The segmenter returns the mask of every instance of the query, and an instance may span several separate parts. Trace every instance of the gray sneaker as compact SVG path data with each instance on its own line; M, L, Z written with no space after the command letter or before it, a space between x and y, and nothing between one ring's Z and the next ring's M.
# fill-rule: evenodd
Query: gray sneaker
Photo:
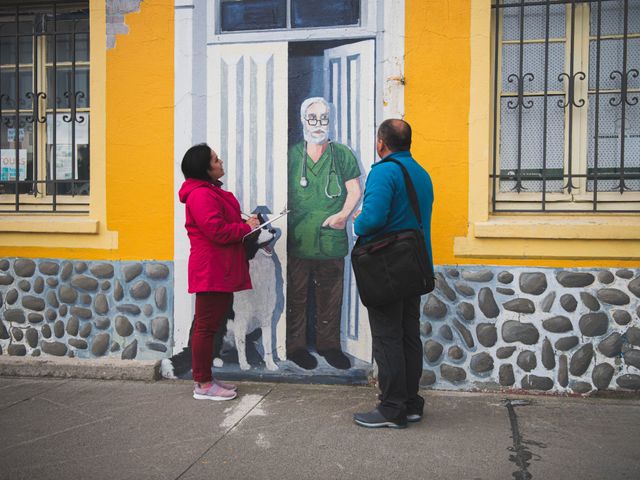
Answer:
M413 414L407 414L407 421L412 423L419 422L420 422L422 418L422 414L419 414L415 413Z
M407 427L407 421L391 421L387 419L381 414L377 408L369 412L353 414L355 423L361 426L369 428L382 428L386 427L391 428L403 429Z

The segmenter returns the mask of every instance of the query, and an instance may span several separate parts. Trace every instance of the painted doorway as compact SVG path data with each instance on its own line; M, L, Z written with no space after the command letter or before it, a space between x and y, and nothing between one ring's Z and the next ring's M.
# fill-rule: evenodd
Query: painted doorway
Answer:
M353 152L361 174L359 180L362 188L366 176L374 159L375 98L374 85L371 81L375 77L374 66L375 40L364 40L297 42L289 42L289 76L288 115L289 127L288 136L290 148L303 140L300 106L307 98L322 97L329 103L333 111L329 131L330 140L346 146ZM340 318L340 338L342 351L353 359L369 363L371 359L371 339L366 311L358 300L348 255L344 257L343 282ZM310 282L307 298L307 341L311 350L317 351L315 328L319 320L317 311L323 307L316 304L315 283ZM350 215L345 228L350 249L355 241Z
M188 146L204 140L216 148L226 165L225 185L236 194L245 212L250 213L257 208L276 214L287 204L288 149L301 139L300 104L311 95L322 97L332 104L334 123L331 138L351 151L358 165L362 190L371 164L375 161L374 136L376 124L385 118L402 116L402 84L394 80L402 77L403 36L403 0L360 0L359 23L342 27L298 28L294 16L284 30L234 31L222 24L219 0L194 0L194 8L176 5L176 192L180 185L179 160ZM357 292L351 278L351 268L345 255L340 322L340 347L352 361L353 368L341 371L329 367L319 358L319 368L303 372L305 378L353 381L354 376L366 377L371 368L371 341L366 311L357 300ZM302 372L286 359L287 237L287 221L279 220L275 225L280 231L274 249L277 266L275 273L275 301L270 306L270 342L260 341L262 326L246 338L257 350L249 366L249 376L270 376L264 360L265 348L272 351L278 368L273 375L296 376ZM186 266L188 242L184 234L183 205L176 203L175 268L176 272L175 353L185 346L192 317L190 297L186 293ZM291 71L307 64L312 85L303 88L294 86L301 79ZM345 227L349 248L354 241L351 221ZM238 365L233 362L224 366L224 371L238 372Z

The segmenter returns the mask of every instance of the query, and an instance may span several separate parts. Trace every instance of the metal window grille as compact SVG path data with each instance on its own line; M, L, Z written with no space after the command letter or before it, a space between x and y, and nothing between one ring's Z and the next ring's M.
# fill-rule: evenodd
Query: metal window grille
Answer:
M89 2L23 2L0 6L0 205L0 213L88 213L90 188L89 175L90 150L89 143L90 100L89 93Z
M494 0L492 6L493 16L492 163L490 177L492 211L500 212L640 212L640 0Z

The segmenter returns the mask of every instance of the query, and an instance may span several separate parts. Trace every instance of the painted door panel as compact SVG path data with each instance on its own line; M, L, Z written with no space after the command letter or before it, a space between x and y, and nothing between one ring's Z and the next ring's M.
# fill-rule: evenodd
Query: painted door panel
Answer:
M237 196L243 212L249 214L258 206L265 206L274 214L280 212L287 203L286 182L277 181L287 176L287 109L281 106L286 104L288 92L288 51L286 42L214 45L208 47L208 76L211 85L208 90L207 137L210 143L224 161L225 171L224 184ZM286 279L286 229L284 220L274 225L282 229L282 235L276 244L275 250L283 267L283 275ZM283 314L277 320L277 334L278 356L284 359L285 329Z
M374 64L375 54L375 40L367 40L326 50L324 56L324 72L325 98L334 105L336 114L335 129L335 140L350 147L356 155L363 173L362 187L364 190L364 179L375 159L374 141L375 137L375 94L374 90L375 78ZM371 361L371 335L366 308L359 302L355 280L352 274L349 256L345 260L344 295L342 317L343 347L346 352L359 359L367 362ZM351 246L355 242L352 221L347 224Z

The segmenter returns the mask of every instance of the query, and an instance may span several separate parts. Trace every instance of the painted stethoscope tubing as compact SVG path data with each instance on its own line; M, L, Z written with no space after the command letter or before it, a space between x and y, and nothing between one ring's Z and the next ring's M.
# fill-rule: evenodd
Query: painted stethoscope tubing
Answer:
M333 142L329 140L330 155L331 159L330 167L325 188L325 196L330 199L340 197L342 193L342 188L338 179L337 172L335 166L335 158ZM306 188L309 183L307 177L307 164L306 160L307 148L307 143L305 140L302 155L302 169L300 181L301 187ZM333 174L337 188L338 186L338 193L334 195L331 195L328 190L332 174Z

